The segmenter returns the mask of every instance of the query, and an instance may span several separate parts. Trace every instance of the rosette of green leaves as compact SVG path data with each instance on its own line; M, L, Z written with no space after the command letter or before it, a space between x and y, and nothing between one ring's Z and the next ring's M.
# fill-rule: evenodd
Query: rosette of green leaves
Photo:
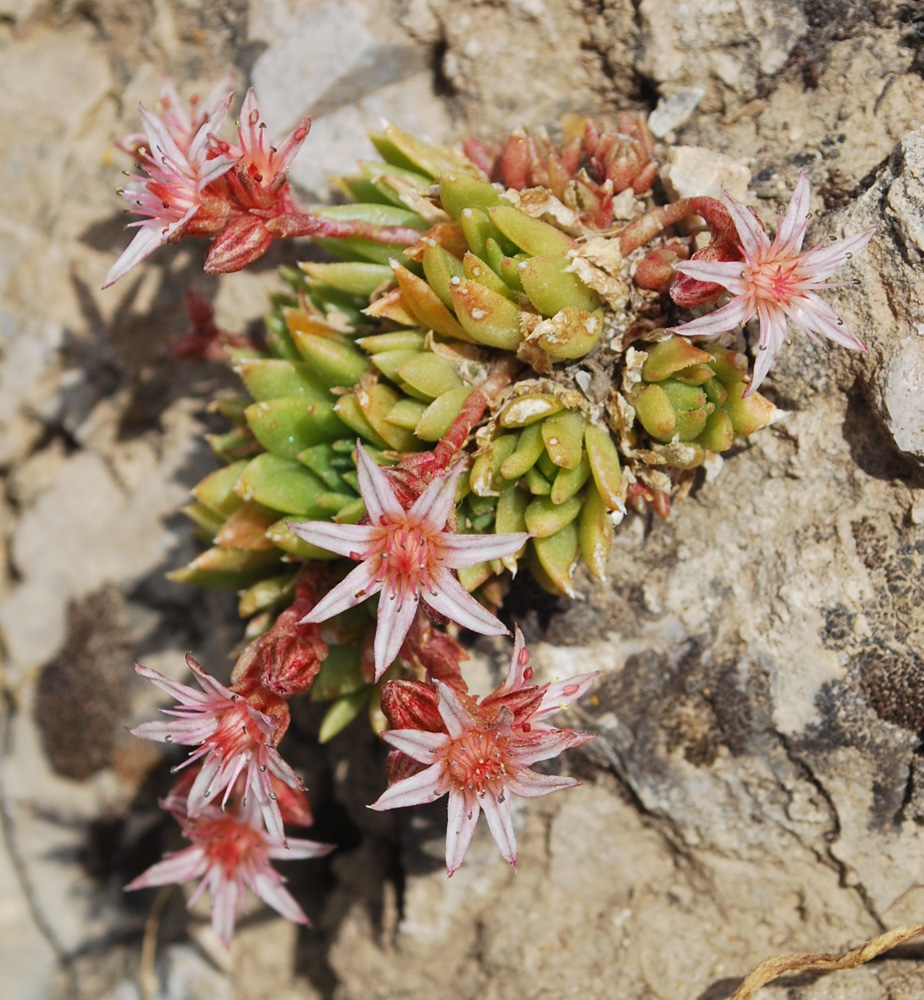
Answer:
M603 580L613 532L611 512L623 510L624 489L618 451L608 428L588 417L576 403L574 392L525 392L506 403L497 416L495 435L483 445L469 475L470 502L493 500L495 530L500 533L527 531L532 535L524 551L503 561L503 566L514 571L522 557L538 581L549 590L573 596L572 572L581 557L596 578ZM476 585L486 570L484 566L461 572Z
M640 379L626 395L635 412L636 419L654 442L654 448L671 468L688 469L701 465L708 452L724 452L731 447L736 437L745 437L769 423L774 413L774 406L758 393L743 396L749 380L747 357L739 352L706 341L700 348L682 336L673 336L649 347L640 371Z
M426 144L389 125L383 133L371 135L385 163L360 163L360 174L342 179L343 188L358 202L321 210L318 214L341 220L356 219L380 225L402 225L428 230L421 244L405 256L400 248L353 239L325 239L318 242L344 260L339 264L306 265L306 270L319 283L357 289L363 278L388 280L387 265L398 288L372 314L431 331L440 336L516 353L526 342L530 349L521 355L531 363L540 356L543 371L556 362L579 359L598 346L604 328L600 297L569 269L577 241L557 227L518 210L459 153Z

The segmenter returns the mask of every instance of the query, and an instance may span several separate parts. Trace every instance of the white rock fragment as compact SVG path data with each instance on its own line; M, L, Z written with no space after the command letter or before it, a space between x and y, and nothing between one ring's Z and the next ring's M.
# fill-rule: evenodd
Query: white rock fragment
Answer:
M700 87L685 87L679 89L669 96L660 98L656 107L650 114L648 120L648 125L653 134L659 138L663 138L670 132L685 123L690 117L698 104L705 94L705 90Z
M670 148L666 157L666 163L661 172L663 182L671 200L696 196L721 197L723 190L740 202L747 202L751 173L750 169L738 161L724 155L702 147L678 146Z

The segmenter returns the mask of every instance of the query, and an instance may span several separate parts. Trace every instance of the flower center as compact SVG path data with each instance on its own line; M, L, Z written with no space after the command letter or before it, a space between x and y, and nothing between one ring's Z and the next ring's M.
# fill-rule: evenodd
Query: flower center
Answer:
M383 581L387 589L396 594L402 599L409 593L417 593L432 586L432 574L437 562L438 545L434 544L435 536L418 525L404 524L382 524L382 540L375 546L379 550L380 562L375 578Z
M453 742L448 751L446 759L450 780L459 786L478 793L482 793L493 785L502 785L507 773L503 752L499 745L499 739L496 733L477 731L468 731L461 737Z
M744 278L756 298L775 303L785 302L802 293L803 278L799 273L799 261L795 259L780 260L771 258L751 264L745 268Z
M203 745L209 748L224 759L256 750L268 744L268 736L262 730L242 699L223 713L217 730L205 740Z
M211 866L220 866L229 878L239 870L245 859L264 850L264 839L261 833L247 824L241 822L232 814L211 815L216 811L211 809L209 817L188 821L187 835L202 848Z

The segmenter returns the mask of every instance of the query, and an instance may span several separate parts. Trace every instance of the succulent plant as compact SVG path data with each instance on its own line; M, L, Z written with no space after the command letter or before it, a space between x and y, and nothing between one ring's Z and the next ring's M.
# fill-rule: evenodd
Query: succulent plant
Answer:
M548 140L519 132L504 148L502 177L528 183L543 171L522 168L524 151L542 149L555 186L502 190L463 154L422 142L391 126L371 137L383 161L365 162L339 183L352 202L316 211L347 234L355 222L361 234L317 239L337 261L306 263L284 274L290 289L274 298L265 345L228 348L247 395L216 404L234 426L209 440L224 465L197 486L187 512L211 547L173 577L189 584L237 588L250 637L265 629L291 600L300 561L334 559L290 532L286 518L356 523L365 515L356 474L357 441L381 464L401 466L411 488L428 460L443 466L461 445L473 458L459 485L459 531L532 534L522 553L460 571L462 585L499 600L494 578L524 564L549 591L574 595L574 569L581 559L596 578L604 579L614 528L629 507L665 512L670 496L707 457L769 422L774 407L757 394L742 399L749 375L746 356L712 341L703 348L662 329L668 304L657 292L639 289L629 277L644 251L625 256L610 229L615 176L640 217L649 206L642 196L655 174L641 121L630 120L635 133L619 145L596 126L587 125L583 150L623 150L605 165L593 154L582 168L578 146L554 155ZM350 656L334 654L322 670L316 691L361 703L363 637L370 618L360 614L341 627ZM420 233L415 243L388 242L390 233Z

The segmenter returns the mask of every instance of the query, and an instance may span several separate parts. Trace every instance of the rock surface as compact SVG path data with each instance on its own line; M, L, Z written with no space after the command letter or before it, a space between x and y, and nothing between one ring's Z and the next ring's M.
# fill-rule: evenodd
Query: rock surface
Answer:
M753 965L776 952L845 950L887 927L924 920L924 763L924 616L918 596L924 561L924 284L924 140L920 107L922 51L915 5L888 1L744 0L703 4L660 0L386 0L268 0L47 3L0 3L0 133L5 151L0 188L0 472L0 615L3 697L0 701L0 956L4 1000L222 996L359 1000L442 997L724 1000ZM371 737L298 750L319 820L313 835L344 844L327 868L286 872L316 927L303 932L266 913L244 921L230 957L217 946L201 914L188 917L178 890L156 900L156 961L139 959L152 898L122 895L121 886L174 844L154 805L168 784L167 762L121 728L152 713L155 701L130 671L132 657L179 678L188 648L218 672L238 637L232 596L185 593L162 578L194 549L188 528L174 514L211 461L201 441L209 398L234 384L219 366L170 362L164 342L184 330L181 291L191 285L216 300L219 324L240 330L258 318L275 279L271 266L217 281L201 274L201 247L164 250L110 291L97 291L124 242L114 138L133 128L137 102L154 103L160 70L173 72L185 93L206 89L230 67L257 92L276 135L308 111L318 116L293 177L311 195L325 196L330 175L371 152L362 133L382 116L439 140L469 132L490 136L521 123L554 127L568 110L609 115L626 106L646 112L684 87L704 91L696 111L672 125L677 146L713 150L771 226L803 168L815 192L809 242L880 225L875 241L848 269L859 284L831 292L842 315L870 345L869 356L818 350L797 334L768 381L768 393L792 415L756 437L662 521L627 520L618 534L606 587L583 581L584 600L566 606L525 587L512 598L542 677L598 668L604 676L573 722L601 735L569 764L587 785L516 812L520 872L508 871L482 828L463 867L448 883L440 863L443 807L384 817L364 809L381 788L382 762ZM909 1000L921 992L915 950L858 970L786 985L798 1000ZM481 660L500 667L504 644L481 643ZM269 265L297 260L296 250L273 252Z

